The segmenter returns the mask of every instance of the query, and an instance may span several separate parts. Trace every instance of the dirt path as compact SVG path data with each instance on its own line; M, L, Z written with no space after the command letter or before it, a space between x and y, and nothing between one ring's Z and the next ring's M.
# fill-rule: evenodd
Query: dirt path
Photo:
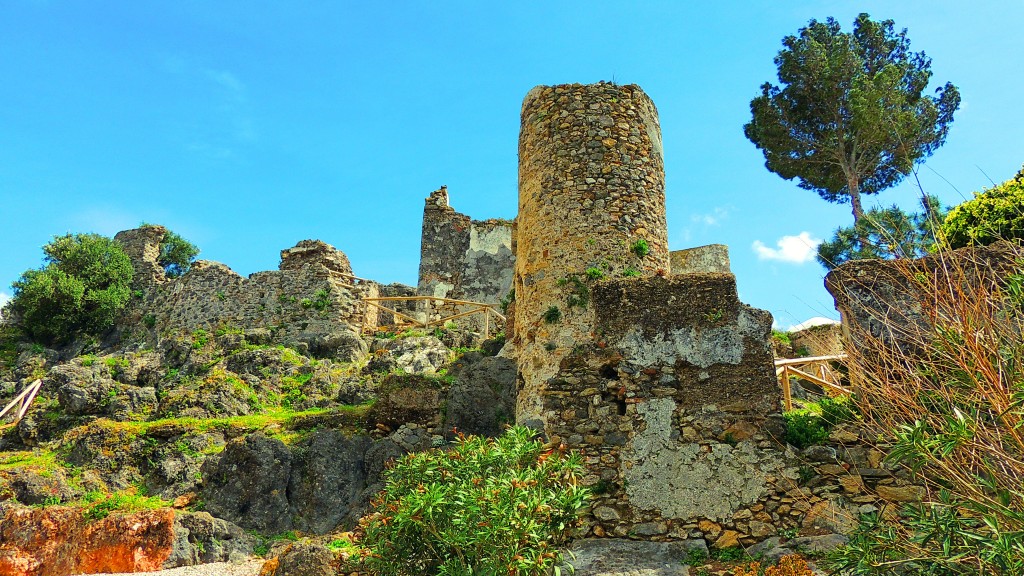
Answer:
M104 576L137 576L142 573L148 576L257 576L264 562L264 559L255 559L240 563L213 563L182 567L152 572L140 573L131 573L109 574Z

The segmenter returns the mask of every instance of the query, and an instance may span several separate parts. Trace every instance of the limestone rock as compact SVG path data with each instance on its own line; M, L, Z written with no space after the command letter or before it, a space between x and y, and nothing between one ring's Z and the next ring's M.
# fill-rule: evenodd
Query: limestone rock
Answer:
M720 536L715 541L713 545L715 549L723 549L735 547L739 545L740 532L732 530L724 530Z
M438 381L414 375L392 374L386 377L380 388L378 400L374 405L370 419L382 425L394 429L407 422L411 422L423 424L432 423L439 419L443 392Z
M904 502L921 501L924 497L926 493L924 487L911 485L905 486L896 486L880 485L875 488L877 493L882 499L898 502Z
M292 464L292 454L282 442L256 433L229 442L218 460L209 459L203 467L204 485L201 494L209 512L216 516L235 523L244 528L274 534L286 531L292 526L287 493Z
M579 576L685 576L689 574L689 570L685 563L693 552L706 557L708 550L703 540L689 540L670 542L650 542L603 538L575 540L569 549L570 555L566 555L567 566L563 566L563 574L569 565L575 568L574 575Z
M252 554L255 539L238 526L224 520L216 518L205 512L176 512L173 529L174 535L173 549L170 555L164 562L163 567L168 568L218 562L237 562L243 560Z
M516 365L512 359L495 357L473 358L464 359L464 365L452 369L457 378L446 396L444 428L446 435L452 435L452 430L457 429L465 433L495 437L501 434L503 425L514 422Z
M333 553L321 544L295 543L284 549L281 554L265 563L260 575L271 576L335 576L337 572L337 562Z
M290 515L294 518L293 527L304 532L326 533L333 529L349 516L351 506L358 501L360 495L366 486L366 473L364 467L364 456L372 442L365 436L346 437L341 431L326 429L314 432L311 437L296 448L293 454L291 475L288 484L288 495Z

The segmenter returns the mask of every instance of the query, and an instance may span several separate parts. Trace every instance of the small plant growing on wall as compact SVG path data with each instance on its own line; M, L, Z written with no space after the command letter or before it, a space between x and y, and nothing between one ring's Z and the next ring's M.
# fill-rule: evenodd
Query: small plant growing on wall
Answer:
M645 257L649 252L649 246L646 240L642 238L640 238L633 243L630 247L630 250L637 256L641 258Z
M562 316L560 309L556 306L551 306L543 313L542 318L546 323L553 324L559 322Z

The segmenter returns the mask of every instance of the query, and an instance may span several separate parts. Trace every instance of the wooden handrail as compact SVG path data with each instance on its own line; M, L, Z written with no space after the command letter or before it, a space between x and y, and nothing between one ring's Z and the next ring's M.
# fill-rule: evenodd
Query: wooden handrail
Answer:
M842 361L847 359L847 354L840 354L836 355L832 355L811 357L806 357L775 360L774 364L777 367L787 365L799 364L813 362L838 361Z
M792 394L790 378L796 377L844 394L852 394L852 391L826 379L830 375L835 376L827 365L831 362L843 362L848 358L846 354L775 360L776 375L780 382L782 388L784 405L786 411L792 410ZM813 375L796 367L806 364L819 364L818 375Z
M484 314L484 338L489 337L490 321L491 314L503 321L507 320L505 316L497 311L492 304L433 296L397 296L395 297L365 297L361 300L367 304L398 317L426 328L435 325L441 325L452 320L476 314ZM466 306L475 306L472 310L455 314L435 320L429 320L429 311L424 320L417 319L382 305L381 302L400 302L403 301L417 301L436 302Z
M0 418L7 414L14 406L20 404L19 410L16 412L14 422L16 424L22 419L41 388L42 383L42 379L37 379L27 386L12 400L8 404L0 413Z

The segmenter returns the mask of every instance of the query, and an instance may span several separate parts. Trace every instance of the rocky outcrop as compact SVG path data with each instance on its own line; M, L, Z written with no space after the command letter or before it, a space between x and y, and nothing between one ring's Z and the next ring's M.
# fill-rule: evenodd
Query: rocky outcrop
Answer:
M89 519L82 508L61 507L29 508L0 504L0 576L58 576L118 572L144 572L208 562L241 560L251 554L253 539L238 527L203 513L178 513L169 509L123 513L115 512L101 519Z
M825 279L825 286L835 300L836 308L840 311L847 344L869 357L877 351L892 347L909 356L926 353L922 344L929 341L935 314L945 312L936 309L927 289L931 286L970 298L978 294L981 287L999 285L1002 280L1019 271L1020 249L1009 242L1002 241L983 247L974 247L942 252L916 260L860 260L848 262L829 272Z
M516 363L509 358L486 357L472 351L456 361L451 370L456 379L446 395L443 429L448 438L453 437L455 429L462 433L494 437L500 435L506 425L514 423L516 372Z
M411 336L389 339L376 339L371 348L373 355L363 372L368 374L379 373L400 372L409 374L426 375L434 374L444 365L448 363L451 357L451 352L439 339L433 336Z
M424 450L431 446L431 437L424 428L407 424L385 438L374 440L364 435L347 435L338 430L326 429L315 431L308 438L290 447L279 440L259 434L251 434L228 443L220 457L208 460L202 469L203 485L199 494L209 512L251 530L266 534L277 534L290 530L323 534L342 526L351 528L365 511L372 496L383 487L381 476L387 462L412 451Z
M708 557L708 548L703 540L687 540L663 543L616 539L582 539L575 542L568 548L569 554L562 570L580 576L630 576L634 575L667 576L688 576L690 558L704 558Z

